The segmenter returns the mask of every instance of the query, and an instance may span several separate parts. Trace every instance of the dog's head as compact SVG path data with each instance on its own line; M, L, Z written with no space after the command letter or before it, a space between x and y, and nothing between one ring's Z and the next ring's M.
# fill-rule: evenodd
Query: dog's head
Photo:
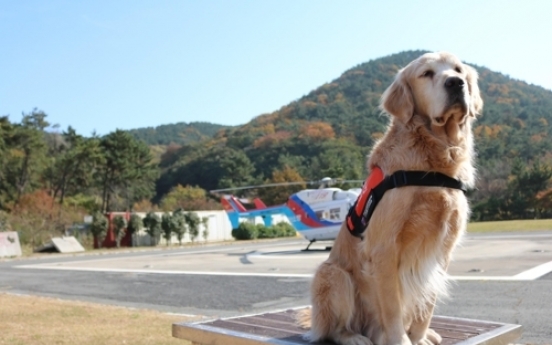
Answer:
M382 109L395 116L404 123L408 122L415 113L429 118L433 126L444 126L450 119L460 124L466 121L466 117L474 117L479 114L482 109L483 104L477 83L477 72L471 67L462 63L459 59L448 53L427 53L410 63L398 73L393 83L383 94L381 105Z

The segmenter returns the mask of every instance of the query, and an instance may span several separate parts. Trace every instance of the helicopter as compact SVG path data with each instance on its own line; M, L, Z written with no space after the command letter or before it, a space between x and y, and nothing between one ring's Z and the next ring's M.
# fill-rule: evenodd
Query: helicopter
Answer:
M228 216L233 228L237 228L241 220L246 219L262 218L265 226L271 226L275 218L285 217L298 233L310 242L304 250L308 250L313 243L319 241L331 241L335 239L347 214L349 209L354 203L361 191L361 187L344 190L330 186L336 183L356 183L361 184L364 180L343 180L326 177L318 181L279 183L213 190L209 192L216 195L225 192L258 188L262 188L303 184L319 184L319 189L305 189L290 195L284 204L268 207L260 198L254 198L252 202L248 199L241 199L232 194L221 194L221 203ZM252 204L253 208L246 208L243 204Z

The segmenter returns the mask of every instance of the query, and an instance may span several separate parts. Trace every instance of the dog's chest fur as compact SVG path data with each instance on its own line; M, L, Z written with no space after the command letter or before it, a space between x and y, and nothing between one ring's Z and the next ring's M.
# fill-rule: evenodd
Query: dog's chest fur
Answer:
M411 210L416 214L411 221L406 223L402 230L397 234L399 257L398 272L401 296L403 303L403 315L407 318L419 319L427 316L428 306L433 305L438 297L443 297L447 295L447 270L453 249L461 238L465 228L467 209L467 203L465 199L451 198L449 194L462 192L452 191L437 191L428 193L439 195L441 197L425 196L431 198L440 199L442 207L437 206L433 209L424 209L416 203L412 205ZM413 202L415 202L424 196L414 196ZM404 323L410 323L406 319Z
M397 251L387 255L396 255L399 285L405 325L415 319L424 318L435 302L438 296L446 296L447 288L447 270L453 250L465 230L469 213L468 201L461 191L438 187L403 187L387 192L378 206L368 227L366 242L362 247L366 258L372 257L381 249ZM396 121L382 140L375 147L370 157L369 166L379 166L388 175L397 170L414 170L437 171L453 177L459 178L470 184L473 180L471 129L469 122L463 130L463 135L453 145L436 138L421 121L416 124L416 119L409 125L417 128L404 126ZM440 159L435 158L440 154Z
M363 271L376 279L378 274L371 265L381 265L380 260L395 260L398 275L399 291L403 309L404 323L408 324L413 320L425 317L429 310L428 306L433 305L438 296L447 296L447 276L446 271L451 258L452 251L464 232L468 213L467 199L463 196L461 191L430 187L404 187L392 191L388 191L376 209L366 233L366 237L360 247L365 261ZM401 213L393 212L394 218L390 218L389 210L401 210ZM380 252L385 252L383 259L376 259Z

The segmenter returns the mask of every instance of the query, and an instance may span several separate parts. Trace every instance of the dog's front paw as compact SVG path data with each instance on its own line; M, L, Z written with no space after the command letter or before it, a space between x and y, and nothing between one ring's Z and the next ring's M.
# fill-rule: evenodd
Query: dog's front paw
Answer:
M406 334L392 337L384 334L382 334L379 339L376 342L377 345L411 345L413 344L409 338Z
M340 337L340 339L336 339L336 342L341 345L373 345L369 338L366 337L359 334L352 334L354 335L349 335Z
M442 339L442 338L437 332L432 329L428 328L425 332L424 336L417 340L411 338L412 342L413 345L437 345L441 343Z

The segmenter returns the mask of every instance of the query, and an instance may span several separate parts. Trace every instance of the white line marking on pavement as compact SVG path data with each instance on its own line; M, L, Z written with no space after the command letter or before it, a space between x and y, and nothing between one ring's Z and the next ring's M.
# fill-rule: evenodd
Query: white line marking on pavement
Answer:
M506 239L529 238L533 239L536 238L552 238L552 232L548 231L544 233L530 233L532 232L524 233L516 233L510 234L506 233L496 234L468 234L463 238L469 240L488 239Z
M63 270L72 271L103 272L112 273L130 273L153 274L184 275L208 275L231 276L256 276L261 277L304 278L312 278L313 274L300 274L268 273L228 272L206 271L186 271L164 270L127 269L100 268L78 267L61 266L39 265L21 265L16 268L31 269Z
M514 276L514 278L516 278L520 280L534 280L539 278L547 274L552 271L552 261L545 263L528 270L525 271Z
M535 280L551 272L552 272L552 261L545 263L537 266L513 276L450 276L451 279L456 280L472 280L470 281L479 280L507 281L528 281Z
M457 281L482 281L486 280L493 281L514 281L527 280L525 279L517 279L512 276L449 276L449 279Z
M272 253L265 253L256 251L244 255L248 258L271 259L286 259L301 260L305 258L304 254L299 251L292 250L285 254L281 254L270 252ZM309 254L309 258L325 258L329 256L329 252L324 252ZM321 262L325 260L321 260Z
M184 275L199 275L222 276L238 276L261 277L298 278L312 278L314 274L279 273L243 272L200 271L157 270L137 269L98 268L82 267L56 266L49 264L40 264L36 265L26 265L16 266L17 268L32 269L62 270L71 271L101 272L110 273L128 273L151 274ZM514 276L450 276L450 279L461 281L476 281L480 280L499 281L529 281L538 279L548 273L552 272L552 261L528 270Z

